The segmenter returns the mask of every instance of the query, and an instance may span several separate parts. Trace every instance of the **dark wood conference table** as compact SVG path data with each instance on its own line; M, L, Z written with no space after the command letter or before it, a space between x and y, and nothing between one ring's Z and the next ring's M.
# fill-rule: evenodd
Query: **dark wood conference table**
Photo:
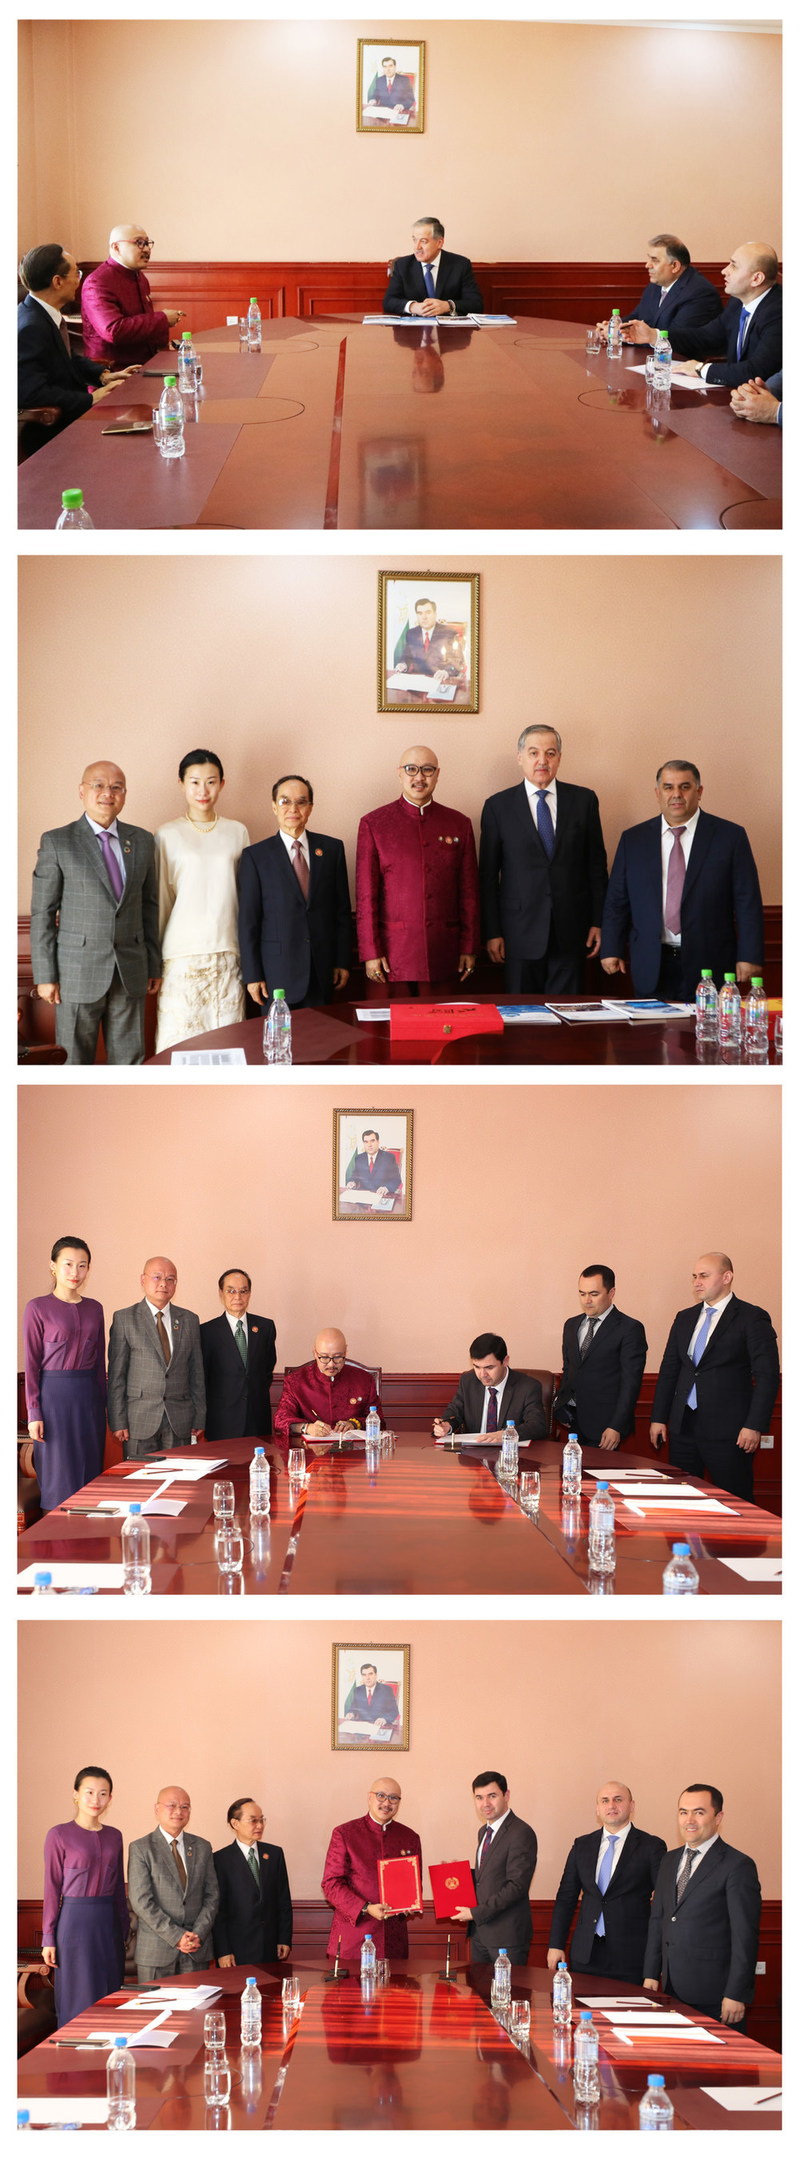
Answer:
M490 1966L454 1965L449 1983L429 1964L413 1957L392 1964L389 1980L364 1999L357 1973L325 1983L330 1969L299 1962L200 1972L199 1980L220 1985L232 2082L230 2106L206 2110L203 2092L203 2013L177 2009L165 2027L177 2033L169 2049L136 2048L137 2130L227 2129L347 2131L638 2130L638 2107L649 2073L663 2073L679 2129L776 2129L782 2115L768 2104L754 2111L728 2110L703 2090L704 2084L732 2092L781 2088L781 2055L677 2003L602 1979L574 1982L574 1990L679 2008L694 2029L708 2029L713 2039L659 2040L657 2027L620 2043L604 2010L593 2009L600 2043L600 2101L589 2110L574 2098L570 2032L556 2030L552 2021L549 1974L523 1966L512 1972L512 1997L531 2001L530 2038L516 2042L489 2007ZM139 2029L152 2011L125 2011L125 1993L112 1994L20 2059L19 2102L104 2097L106 2054L83 2052L63 2042L111 2027ZM256 1975L262 2000L261 2050L243 2057L239 2042L240 1998L246 1976ZM288 1974L299 1975L302 2006L292 2022L281 2007L281 1980ZM168 1982L185 1991L195 1982L191 1974Z
M358 1021L356 1011L369 1005L341 1000L319 1009L292 1012L292 1064L330 1064L338 1066L435 1064L444 1068L477 1065L513 1066L546 1065L724 1067L733 1062L742 1067L780 1063L771 1032L767 1054L752 1059L743 1049L735 1059L721 1052L718 1045L696 1044L694 1017L677 1017L668 1021L622 1021L613 1017L588 1023L511 1023L500 1033L471 1034L456 1040L445 1036L450 1007L459 1005L444 985L426 985L425 1001L444 1004L441 1041L392 1038L389 1020ZM174 1050L207 1053L243 1048L247 1064L264 1068L263 1018L257 1017L184 1041L147 1060L148 1065L170 1065ZM503 997L502 1001L542 1008L546 1000L541 996ZM403 986L392 987L392 1001L413 1004ZM492 1004L491 995L477 993L468 1000L474 1004ZM591 1005L596 999L577 998L571 1001Z
M150 411L161 396L164 354L28 459L19 472L19 523L24 530L56 526L63 487L81 486L94 524L101 529L547 529L779 529L781 517L781 432L734 418L728 392L673 388L669 400L653 400L640 373L645 348L625 347L621 358L588 357L581 325L530 317L504 329L441 328L438 355L432 356L426 329L343 316L264 321L262 354L239 353L237 330L221 328L197 336L205 373L197 420L187 422L185 458L164 463L149 435L107 437L102 429L130 407Z
M781 1559L781 1519L700 1481L664 1470L671 1482L692 1483L700 1496L717 1498L730 1512L709 1514L689 1501L648 1518L629 1514L617 1493L616 1569L612 1577L592 1574L588 1559L589 1503L595 1480L585 1472L580 1502L563 1503L560 1488L561 1441L540 1441L521 1451L520 1466L541 1469L541 1499L537 1516L524 1513L513 1491L495 1475L496 1449L435 1443L428 1431L384 1439L378 1466L367 1465L363 1435L307 1445L308 1478L300 1488L289 1483L285 1444L265 1441L271 1468L270 1522L250 1525L247 1478L254 1442L238 1439L208 1450L229 1465L216 1473L232 1479L245 1540L244 1568L239 1576L220 1576L214 1552L213 1474L190 1486L183 1515L150 1519L154 1593L203 1596L292 1595L662 1595L662 1574L676 1539L689 1541L703 1595L779 1595L781 1584L748 1583L722 1561L740 1558ZM122 1518L86 1515L77 1509L128 1496L127 1480L136 1464L127 1463L107 1471L18 1537L19 1569L59 1562L120 1563ZM583 1468L598 1467L613 1480L615 1456L585 1447ZM619 1465L652 1471L656 1456L638 1457L626 1451ZM197 1447L164 1458L168 1463L199 1458Z

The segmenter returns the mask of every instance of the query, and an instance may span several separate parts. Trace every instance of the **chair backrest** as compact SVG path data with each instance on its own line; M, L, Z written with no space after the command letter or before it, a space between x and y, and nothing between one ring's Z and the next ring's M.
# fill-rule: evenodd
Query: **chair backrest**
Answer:
M366 1365L359 1360L348 1355L347 1361L358 1370L366 1372L371 1376L376 1388L380 1392L382 1372L382 1367ZM303 1367L287 1363L284 1367L284 1377L287 1377Z
M526 1375L539 1381L542 1391L542 1398L548 1437L552 1436L553 1420L553 1405L556 1388L556 1381L552 1371L536 1367L517 1367Z

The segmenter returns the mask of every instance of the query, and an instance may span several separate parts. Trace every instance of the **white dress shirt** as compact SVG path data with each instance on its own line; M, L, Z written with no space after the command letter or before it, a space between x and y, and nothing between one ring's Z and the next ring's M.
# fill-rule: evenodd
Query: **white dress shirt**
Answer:
M687 1849L692 1849L696 1863L692 1865L690 1878L694 1878L697 1868L697 1862L700 1862L707 1852L719 1838L719 1834L716 1832L699 1845L691 1846L685 1845L679 1864L676 1880L679 1878L685 1862L685 1853Z
M555 779L549 783L547 787L540 789L525 776L524 783L533 820L537 824L538 797L541 792L546 795L553 827L554 835L557 828L557 783Z
M291 861L294 845L298 846L306 863L306 867L310 870L310 852L308 839L305 831L295 838L286 833L283 829L279 827L279 833Z
M170 1302L161 1311L146 1298L145 1300L154 1320L158 1322L159 1316L163 1321L168 1337L171 1355L174 1347L171 1307Z
M188 1879L188 1869L184 1841L184 1834L183 1829L178 1836L174 1837L159 1823L160 1831L169 1845L176 1844Z
M694 1346L708 1311L713 1313L706 1342L706 1348L713 1335L715 1328L722 1313L730 1301L733 1292L729 1292L726 1296L709 1305L704 1302L690 1340L688 1353L691 1357Z
M661 845L662 867L662 941L676 949L681 948L681 936L667 929L665 923L667 900L667 883L669 863L672 852L672 836L679 829L684 835L681 845L685 867L687 868L700 812L699 807L685 825L671 826L662 815Z
M618 1863L622 1847L632 1824L630 1820L620 1828L612 1831L604 1829L602 1835L595 1875L596 1883L608 1848L611 1835L615 1836L617 1840L612 1862L611 1873L612 1877Z
M118 825L116 816L109 827L102 826L90 817L88 812L84 812L87 823L99 842L101 835L106 835L111 839L112 852L119 868L122 879L123 891L126 883L126 871L122 848L118 832Z
M62 331L63 316L60 310L55 308L37 294L28 295L45 311L57 327L60 335Z
M503 1427L500 1412L501 1401L508 1377L508 1371L506 1370L501 1381L496 1385L497 1407L498 1415L497 1422L498 1434ZM485 1395L483 1413L480 1429L482 1433L486 1433L490 1394L490 1389L486 1386L484 1390Z
M754 298L742 304L742 312L751 318L758 306L771 288L767 287ZM716 361L704 362L699 371L701 379L706 380L708 376L709 368L714 365ZM742 359L746 357L747 341L749 334L749 325L745 335L745 343L742 353ZM738 342L738 326L737 328L737 344Z
M481 1825L478 1859L479 1863L485 1840L485 1830L492 1829L491 1843L494 1843L503 1826L510 1817L511 1806L507 1806L505 1813L494 1821L485 1823Z
M248 1334L247 1315L245 1311L238 1317L226 1310L224 1314L229 1324L231 1330L235 1338L237 1327L241 1324L244 1330L245 1337L245 1341L248 1342Z

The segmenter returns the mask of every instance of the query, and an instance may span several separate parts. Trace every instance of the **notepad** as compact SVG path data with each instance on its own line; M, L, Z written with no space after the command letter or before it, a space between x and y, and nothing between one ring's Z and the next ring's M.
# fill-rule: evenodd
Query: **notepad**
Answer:
M123 1587L123 1568L121 1562L96 1563L84 1562L80 1563L47 1560L46 1568L41 1560L28 1567L18 1576L17 1588L33 1589L36 1575L44 1570L49 1571L53 1590L91 1588L115 1590Z
M780 2112L782 2108L782 2090L778 2086L733 2086L716 2087L700 2086L703 2093L725 2110L731 2112Z
M724 1558L719 1562L748 1582L763 1584L773 1582L782 1582L782 1558L756 1557L752 1558L740 1557L735 1559Z

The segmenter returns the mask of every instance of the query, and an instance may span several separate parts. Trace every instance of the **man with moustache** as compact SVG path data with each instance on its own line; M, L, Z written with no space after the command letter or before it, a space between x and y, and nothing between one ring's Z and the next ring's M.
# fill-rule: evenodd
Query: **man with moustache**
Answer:
M415 745L404 753L398 771L402 796L361 818L357 840L356 901L359 948L369 980L426 983L456 977L466 982L474 971L480 935L476 851L470 818L433 801L440 770L435 753L427 746Z
M378 1860L402 1856L416 1856L422 1869L420 1836L396 1817L401 1800L401 1786L390 1776L377 1776L369 1790L367 1814L337 1826L331 1836L322 1881L322 1892L334 1912L327 1953L335 1957L340 1941L342 1957L359 1957L366 1933L372 1934L377 1959L406 1958L408 1954L407 1913L395 1911L380 1898Z

